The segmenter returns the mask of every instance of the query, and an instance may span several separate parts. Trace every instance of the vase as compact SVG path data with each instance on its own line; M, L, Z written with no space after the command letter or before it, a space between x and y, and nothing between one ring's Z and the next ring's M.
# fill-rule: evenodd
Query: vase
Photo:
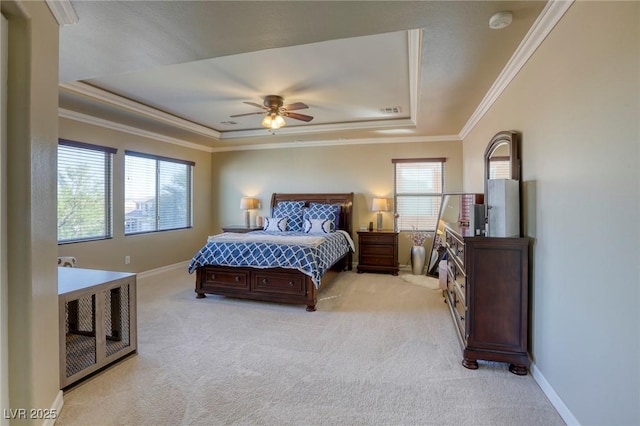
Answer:
M426 250L424 246L411 246L411 257L412 275L421 275L425 265L426 255Z

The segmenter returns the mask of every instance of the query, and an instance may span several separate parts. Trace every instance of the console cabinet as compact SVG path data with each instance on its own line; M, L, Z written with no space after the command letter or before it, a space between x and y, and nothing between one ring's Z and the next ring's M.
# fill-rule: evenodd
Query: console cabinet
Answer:
M94 270L77 268L59 267L58 271L60 366L60 389L66 388L83 378L132 353L137 350L136 277L135 273Z
M527 351L528 333L528 238L508 238L474 237L465 226L453 227L445 226L445 240L447 252L447 286L444 292L463 351L463 366L470 369L478 369L477 360L483 360L510 363L509 370L516 375L526 375L530 364Z

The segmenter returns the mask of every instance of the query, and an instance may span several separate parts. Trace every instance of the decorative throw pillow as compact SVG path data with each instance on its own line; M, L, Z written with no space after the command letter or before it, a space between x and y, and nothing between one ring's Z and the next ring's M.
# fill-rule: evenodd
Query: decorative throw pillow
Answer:
M336 227L338 226L340 213L340 204L330 204L314 203L310 203L309 208L304 211L303 219L327 219L331 221L331 231L335 231Z
M333 231L332 230L333 222L328 219L304 219L304 225L303 229L305 233L314 234L327 234Z
M287 218L287 222L288 230L291 231L302 232L302 226L304 201L280 201L273 210L273 216Z
M264 230L272 232L282 232L286 231L287 225L287 218L282 217L280 218L264 217Z

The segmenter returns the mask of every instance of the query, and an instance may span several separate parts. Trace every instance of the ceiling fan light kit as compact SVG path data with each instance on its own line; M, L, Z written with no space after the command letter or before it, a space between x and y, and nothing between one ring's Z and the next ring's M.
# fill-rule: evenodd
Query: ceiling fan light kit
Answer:
M269 113L262 121L261 125L271 130L275 130L285 126L286 122L282 116L276 113Z

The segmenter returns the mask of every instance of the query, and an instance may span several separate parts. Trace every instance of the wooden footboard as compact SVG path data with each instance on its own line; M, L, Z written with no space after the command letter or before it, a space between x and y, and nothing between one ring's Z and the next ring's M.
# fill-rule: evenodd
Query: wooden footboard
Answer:
M261 269L246 267L203 266L196 269L196 282L195 291L198 298L204 298L206 294L213 294L239 298L293 304L306 304L306 311L316 311L317 295L317 290L310 277L296 270L280 268ZM339 274L339 270L331 269L325 273L322 279L321 287L327 285Z

